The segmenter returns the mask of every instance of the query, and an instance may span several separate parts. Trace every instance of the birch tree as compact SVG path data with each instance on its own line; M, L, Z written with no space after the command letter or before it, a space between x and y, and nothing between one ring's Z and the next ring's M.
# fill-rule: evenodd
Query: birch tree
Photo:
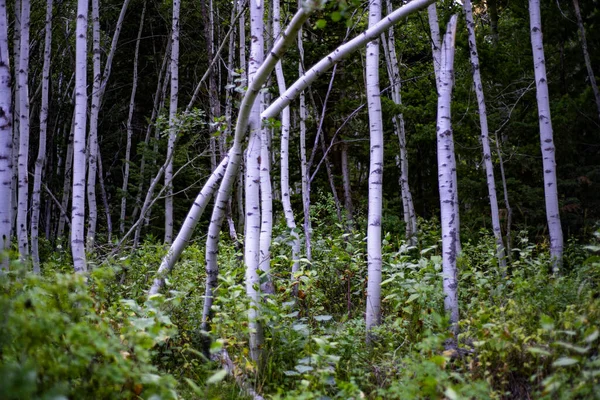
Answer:
M73 176L71 230L71 246L75 272L84 274L87 270L84 237L85 201L86 177L85 179L86 163L85 154L86 142L87 102L87 30L88 0L78 0L77 7L76 39L75 92L75 116L73 142Z
M172 23L172 42L170 72L171 78L169 114L169 132L167 152L167 158L169 161L166 169L164 178L167 189L165 201L165 231L164 242L171 245L173 233L173 190L172 186L173 170L173 155L175 142L177 134L176 130L177 122L177 113L179 82L179 33L180 25L179 21L180 9L180 0L173 0Z
M379 42L378 38L366 44L366 88L369 119L370 141L370 160L367 233L367 252L368 274L366 306L366 318L367 340L370 341L370 332L373 328L381 323L381 275L382 261L381 238L381 227L383 196L382 184L383 176L383 129L379 80ZM372 0L369 5L369 27L372 27L381 20L381 3L377 0Z
M556 172L555 150L549 100L549 96L542 35L540 4L539 0L529 0L530 25L537 99L539 121L541 149L543 164L544 189L547 221L550 240L550 253L552 260L554 274L559 273L562 262L563 242L563 235L560 220Z
M300 156L301 178L301 190L304 220L303 225L305 244L305 255L308 260L312 260L312 229L310 217L310 184L306 146L306 126L307 112L305 95L303 91L299 92L299 120L300 142ZM304 61L303 34L301 29L298 33L298 43L299 61L298 65L299 71L299 77L302 77L304 73Z
M29 51L30 45L29 41L30 35L30 0L21 0L21 12L20 55L18 75L19 105L19 144L18 167L18 200L17 223L17 232L19 252L21 260L29 259L28 230L29 186L28 169L29 137L30 124L29 115L30 110L29 93Z
M450 321L453 330L456 335L459 316L457 287L458 285L456 259L458 255L456 244L458 235L457 218L458 209L453 207L456 189L454 176L455 160L451 119L451 97L454 79L453 65L454 61L454 47L457 18L455 14L448 23L440 51L440 59L439 73L437 77L438 105L436 136L437 136L438 180L440 198L442 245L443 288L445 296L444 306L450 317Z
M473 17L472 6L470 0L463 0L463 7L465 14L467 29L474 86L477 98L481 133L480 137L483 153L483 159L486 173L488 192L490 203L492 223L492 227L496 243L496 252L499 265L503 270L506 268L505 249L503 241L501 229L495 180L490 146L486 104L480 72L478 55L475 32L475 23Z
M40 126L38 152L37 158L35 163L34 182L32 197L31 230L31 245L33 266L34 272L39 273L40 265L38 240L41 191L42 176L46 157L46 140L48 124L48 112L50 71L52 36L52 18L53 0L47 0L46 7L45 36L42 77L42 94L40 116Z
M406 145L406 136L404 118L403 113L397 113L392 118L395 132L399 142L399 154L397 163L400 169L400 174L399 181L400 185L403 209L403 216L405 224L406 239L410 245L416 245L418 232L417 223L417 219L408 179L408 157ZM395 47L395 38L394 29L392 25L387 32L387 42L383 39L383 44L389 78L392 90L392 101L398 105L402 105L401 88L401 79L399 65ZM387 10L388 14L392 12L391 0L386 0Z
M0 0L0 254L0 269L8 270L8 264L9 260L7 252L10 248L11 241L12 219L12 199L11 186L13 175L12 153L13 149L12 114L12 95L10 65L9 49L8 42L8 25L6 0Z

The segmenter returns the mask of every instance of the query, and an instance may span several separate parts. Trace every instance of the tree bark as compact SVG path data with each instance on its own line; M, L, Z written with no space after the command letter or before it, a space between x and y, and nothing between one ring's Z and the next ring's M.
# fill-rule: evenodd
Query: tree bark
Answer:
M12 95L9 51L8 40L8 20L7 15L6 0L0 0L0 269L8 271L9 263L8 250L10 249L11 241L12 219L12 201L11 185L13 174L12 154L13 150L12 111Z
M550 254L552 259L553 271L556 275L561 270L563 247L563 236L560 219L556 172L555 150L549 100L548 88L542 34L540 4L539 0L529 0L530 25L536 87L540 134L541 151L543 160L545 204L550 242Z
M500 223L496 186L489 139L489 133L485 100L479 66L479 62L475 32L475 24L472 9L471 0L463 0L463 7L465 14L468 36L470 55L474 85L478 104L481 133L480 140L482 145L483 155L483 159L485 167L492 222L492 227L496 243L496 254L499 264L504 274L506 266L506 258Z
M379 80L379 40L375 39L367 44L366 51L366 86L370 134L370 161L368 206L367 249L368 276L366 306L366 317L367 343L373 339L372 329L381 323L381 288L382 270L381 229L383 194L382 186L383 180L383 129ZM381 20L381 3L377 0L372 0L369 5L369 29Z
M85 200L85 162L87 107L87 34L88 0L78 0L77 7L76 42L76 61L75 116L73 142L73 174L71 232L71 246L75 273L85 273L87 270L84 238Z
M34 273L40 273L40 264L38 240L39 238L39 225L41 202L41 189L42 177L46 156L46 141L48 122L49 84L50 74L51 51L52 33L52 18L53 0L47 0L46 5L45 39L44 46L44 56L42 78L42 98L40 114L40 126L38 154L35 164L34 183L32 195L31 236L32 257Z
M457 334L459 314L457 288L458 284L456 259L458 255L456 241L458 236L457 217L458 210L453 206L454 202L456 189L453 174L455 166L452 125L451 124L451 98L454 76L453 64L454 60L454 47L457 16L453 15L448 25L440 51L440 65L437 80L438 99L437 134L438 184L439 184L441 217L443 269L443 288L445 296L444 304L446 311L450 316L450 321L453 332Z

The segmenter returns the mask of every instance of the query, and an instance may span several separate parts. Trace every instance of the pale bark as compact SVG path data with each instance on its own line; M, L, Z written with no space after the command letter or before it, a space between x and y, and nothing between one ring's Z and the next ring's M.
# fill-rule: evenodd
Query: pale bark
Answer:
M28 81L29 77L30 19L30 0L22 0L21 7L20 58L18 73L19 107L19 143L18 166L18 197L17 230L18 243L20 259L25 260L29 259L28 227L29 187L28 160L30 120L29 88Z
M403 215L407 242L411 245L416 245L418 236L417 223L417 219L408 179L408 157L406 145L406 136L404 118L402 112L393 116L394 129L399 141L399 148L398 165L400 169L400 175L399 179L403 208ZM398 105L402 105L401 90L401 79L398 59L395 47L395 36L393 26L388 29L387 41L383 42L387 62L389 79L392 87L392 101ZM386 0L388 13L392 12L391 0Z
M232 147L229 152L230 159L215 202L208 231L208 236L206 246L206 284L204 312L202 317L203 323L202 329L206 331L209 329L210 313L213 301L213 293L217 283L217 278L219 270L217 260L219 239L219 235L226 212L233 184L237 177L240 167L243 152L242 145L247 129L252 107L259 95L259 91L278 61L292 43L296 34L313 10L309 8L298 10L282 36L275 44L249 84L240 106Z
M554 274L559 273L562 264L563 242L563 236L560 219L556 172L555 149L553 138L553 132L551 119L548 88L543 45L540 6L539 0L529 0L531 39L533 55L540 133L541 150L543 161L543 167L544 187L547 221L550 240L550 251Z
M42 177L46 156L46 140L48 124L49 81L50 75L51 50L52 32L52 18L53 0L47 0L46 5L45 39L44 46L44 56L42 78L42 98L40 114L40 126L38 154L35 164L34 183L32 195L31 236L32 259L34 272L39 273L40 269L39 248L38 243L40 207L41 189Z
M72 176L74 143L75 117L75 111L73 115L70 128L67 137L67 148L65 158L65 165L63 173L63 187L61 205L62 209L67 209L71 197L72 181ZM65 216L60 216L57 228L57 238L63 238L65 220Z
M10 248L11 241L12 219L11 183L13 176L12 151L13 151L12 126L12 93L11 84L10 61L8 42L8 22L6 4L6 0L0 0L0 254L0 269L7 270L9 265L9 260L7 252Z
M173 189L172 185L173 169L173 155L177 131L177 116L178 94L179 84L178 80L179 76L179 32L180 26L179 22L180 8L180 0L173 0L172 25L172 38L171 61L170 67L171 75L170 100L169 111L169 133L167 151L167 158L170 160L165 171L165 185L167 189L165 201L165 231L164 242L171 245L173 233Z
M161 264L157 272L157 275L149 292L149 296L159 293L160 289L164 286L165 277L172 269L184 250L187 246L193 232L212 196L217 189L219 181L221 180L225 171L229 159L227 155L213 172L199 193L185 219L179 232L165 257L163 257Z
M85 172L86 125L87 117L87 34L88 0L78 0L77 7L76 42L76 67L75 72L76 76L75 97L75 117L73 141L73 174L71 232L71 247L75 272L84 274L87 270L84 237L85 201L85 185L86 181Z
M134 54L133 77L132 89L130 97L128 116L126 125L127 129L127 138L125 156L125 161L123 179L120 218L120 225L119 229L121 234L123 234L125 230L125 219L127 207L128 188L129 184L130 160L133 132L133 118L135 106L135 100L138 83L138 69L139 51L141 36L143 31L146 8L146 1L144 4L140 21Z
M456 335L459 316L457 287L458 283L457 274L457 265L456 261L458 254L456 242L458 236L457 219L458 209L453 207L456 189L453 174L455 166L455 160L451 119L451 98L454 76L453 64L454 60L454 47L457 16L454 14L447 26L440 53L440 67L437 79L438 101L437 128L436 127L437 142L438 178L440 201L442 237L442 253L443 287L445 298L444 303L446 311L449 315L452 329Z
M372 329L381 323L381 288L382 270L381 228L383 195L383 128L379 80L379 40L375 39L367 44L366 53L366 89L369 120L370 142L370 160L367 233L367 264L368 271L366 305L366 325L368 342L372 340ZM372 27L381 20L381 3L377 0L372 0L369 5L369 27Z
M600 91L597 84L593 69L591 63L590 57L587 44L586 34L583 22L579 5L579 0L573 0L573 3L575 11L581 44L589 80L594 96L599 117L600 119Z
M96 179L97 172L98 144L98 127L101 98L102 73L101 68L100 29L99 0L92 0L92 58L93 78L90 115L89 124L88 149L88 164L87 189L88 211L88 229L86 239L86 249L89 254L93 251L97 221Z
M12 138L13 142L12 148L13 148L12 154L13 176L11 182L11 204L12 212L11 219L12 233L17 237L17 225L16 220L18 213L18 196L19 174L18 170L19 158L19 143L20 121L20 105L18 85L19 85L18 71L19 71L21 39L20 40L21 32L21 0L15 0L14 11L13 38L14 63L15 79L15 90L13 94L14 99L13 104L13 134Z
M344 192L344 205L346 212L348 223L351 228L353 224L353 212L354 212L352 199L349 167L348 160L348 146L344 141L341 146L341 162L342 176Z
M305 243L305 255L308 260L312 260L312 229L310 217L310 181L307 161L306 142L306 124L307 114L306 101L304 91L299 91L299 119L300 141L301 186L301 190L304 220L303 223ZM301 79L304 73L304 61L303 38L302 29L298 33L298 49L300 57L299 64L299 79Z
M270 274L270 265L271 259L270 248L272 236L273 224L273 208L272 201L273 197L270 171L271 169L271 149L270 130L267 128L261 128L261 135L260 162L260 199L261 203L260 218L261 216L259 245L260 251L259 268L266 277L265 283L261 286L261 290L265 293L274 294L274 288ZM261 124L259 111L256 116L259 125Z
M438 84L439 80L441 64L441 53L442 43L440 35L440 30L438 20L436 4L433 4L428 7L428 14L432 43L432 52L434 68L434 72L436 77L436 84ZM456 163L454 156L449 161L455 164L450 166L452 171L453 189L453 199L452 206L455 210L453 214L455 215L457 233L454 242L458 254L462 251L460 236L460 224L458 192L458 185L456 171ZM452 146L451 151L454 155L454 141L452 140L449 144Z
M463 8L465 13L470 53L470 58L474 84L479 110L479 114L481 133L480 140L482 145L483 155L483 159L486 173L488 192L490 203L492 223L492 227L496 243L496 253L499 265L503 271L506 267L505 249L502 236L499 213L495 179L489 139L489 133L485 100L481 78L475 32L475 24L472 9L471 0L463 0Z

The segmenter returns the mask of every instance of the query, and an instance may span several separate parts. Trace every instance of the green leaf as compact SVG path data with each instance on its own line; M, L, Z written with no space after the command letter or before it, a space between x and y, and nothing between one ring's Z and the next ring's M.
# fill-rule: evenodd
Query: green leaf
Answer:
M296 365L295 368L299 373L304 373L309 372L314 370L314 368L310 366L299 364L300 365Z
M453 388L448 387L444 392L445 396L451 400L457 400L459 397L455 390L451 389Z
M330 315L321 315L317 316L314 316L314 318L315 320L320 322L324 321L328 321L332 319L333 317Z
M335 11L330 15L331 19L333 22L337 22L341 20L341 13L339 11Z
M206 382L208 384L213 384L217 383L221 381L226 377L227 373L227 371L225 369L221 369L208 378Z
M152 318L131 318L131 322L133 326L140 330L144 330L154 325L155 323L154 319Z
M531 353L536 354L542 354L540 355L550 356L551 354L551 353L541 348L535 347L528 347L527 350L528 351Z
M552 364L554 367L565 366L570 366L579 363L579 360L572 358L566 357L562 357L558 359Z
M326 20L322 19L320 19L316 21L315 25L318 29L322 29L325 28L326 24Z
M585 348L578 346L573 345L569 343L558 341L555 344L562 347L572 350L580 354L584 354L587 353L590 348L588 347Z
M414 301L415 300L420 297L420 294L419 293L415 293L411 295L405 303L410 303Z
M588 343L590 343L594 341L599 337L600 333L598 330L595 330L594 332L587 336L584 340Z
M184 378L185 380L191 388L193 392L197 395L202 397L205 394L203 389L202 389L198 386L191 380L187 378Z

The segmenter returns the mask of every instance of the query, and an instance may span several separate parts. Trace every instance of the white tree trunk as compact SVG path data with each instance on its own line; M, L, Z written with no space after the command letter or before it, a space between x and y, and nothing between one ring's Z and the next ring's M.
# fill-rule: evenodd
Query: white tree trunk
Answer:
M249 319L250 341L250 354L253 361L258 362L261 357L263 339L262 324L258 321L260 304L260 277L258 272L261 258L260 251L261 218L260 199L260 189L261 177L260 173L261 153L261 127L260 112L263 99L260 93L252 107L248 121L250 134L248 149L246 155L245 196L246 211L244 260L246 268L246 291L250 300ZM250 46L250 55L248 65L248 81L251 85L258 70L264 59L264 38L263 34L264 28L263 20L264 16L264 8L262 0L250 1L250 35L252 39Z
M101 68L100 27L99 0L92 0L92 49L93 79L90 114L88 144L89 148L87 186L88 212L88 228L86 240L86 249L88 253L93 252L97 219L96 180L97 173L98 143L98 127L101 98L102 73Z
M13 40L14 61L15 89L13 94L14 98L13 105L13 147L12 155L13 175L11 183L11 194L12 219L11 223L14 235L17 236L17 225L16 220L18 213L18 196L19 174L18 169L19 159L20 105L18 85L19 85L18 71L19 71L21 39L20 41L21 31L21 0L15 0L14 9Z
M500 223L496 186L489 139L489 135L486 106L480 72L478 55L475 32L475 24L472 9L471 0L463 0L463 8L465 13L470 53L470 57L472 69L474 85L478 103L481 132L480 140L482 144L484 165L486 173L488 192L491 210L492 226L496 244L496 253L499 265L505 274L506 263L505 252Z
M32 195L31 236L32 258L34 272L39 273L40 269L39 248L38 244L39 228L41 189L42 177L46 156L46 142L48 119L49 86L51 53L52 29L52 18L53 0L47 0L46 6L45 36L43 70L42 75L42 100L40 114L40 126L38 154L35 164L34 183Z
M217 189L218 185L224 174L229 158L227 155L213 172L199 193L185 219L179 232L165 257L163 257L161 264L157 272L157 275L149 292L149 295L157 294L164 285L166 275L171 271L183 251L187 246L193 232L212 196Z
M453 331L456 335L459 315L457 285L457 266L456 261L458 254L456 242L458 236L457 219L458 210L453 206L456 189L453 176L455 167L452 125L451 124L451 98L454 76L453 66L454 60L454 47L457 16L453 15L448 25L444 37L440 53L440 66L437 78L438 103L437 126L436 130L437 136L438 182L439 186L441 218L443 269L443 288L445 296L445 309L449 314Z
M130 98L128 115L126 127L127 127L127 136L124 171L122 189L122 194L120 216L120 233L123 234L125 230L125 219L126 213L129 181L130 165L130 159L133 131L133 117L135 106L135 99L138 82L138 67L139 51L141 36L143 31L146 8L146 2L144 2L136 43L134 55L133 78L132 89ZM142 178L139 182L143 182Z
M400 175L399 179L403 208L403 213L407 242L411 245L416 245L418 236L417 225L417 219L408 179L408 156L406 146L406 138L404 118L402 112L393 116L394 128L399 141L399 154L398 165L400 168ZM392 87L392 99L396 105L402 105L401 90L401 80L398 60L395 47L395 36L393 27L390 27L388 31L387 42L383 42L388 68L388 72L390 83ZM387 0L387 12L391 14L392 10L391 0Z
M382 271L381 229L383 194L383 129L379 80L379 40L375 39L367 44L366 51L366 88L369 119L370 143L370 159L367 240L367 252L368 274L366 306L366 319L367 341L371 340L371 332L373 328L381 323L381 283ZM372 27L381 20L381 3L377 0L372 0L369 5L369 27Z
M305 255L308 260L312 260L312 229L310 217L310 184L308 167L307 163L306 140L306 122L307 116L306 101L304 91L299 91L299 118L300 140L301 183L302 199L304 220L303 223L305 242ZM300 57L299 62L299 79L301 79L304 73L304 61L303 38L302 29L298 33L298 49Z
M290 198L289 175L289 143L291 123L289 106L281 111L281 127L280 150L280 181L282 204L288 230L289 228L290 242L292 253L292 281L295 274L299 269L300 240L296 228L297 228ZM280 37L281 31L280 0L273 0L273 35L276 41ZM280 60L275 67L278 88L281 95L285 92L286 86L282 63Z
M12 110L12 96L9 49L8 42L8 22L6 4L6 0L0 0L0 269L8 270L9 259L7 252L10 248L11 241L12 219L12 201L11 184L13 176L12 151L13 151Z
M584 26L579 5L579 0L573 0L573 3L579 31L584 59L586 66L589 81L593 91L598 113L600 119L600 91L597 84L592 66L588 49L586 35Z
M29 139L30 122L29 117L30 106L29 103L29 90L28 86L29 70L30 4L30 0L22 0L21 5L21 13L20 56L18 75L19 105L19 144L18 167L18 200L17 231L19 252L21 260L25 260L29 259L28 228L29 188L28 165Z
M71 230L71 246L75 272L84 274L87 270L84 237L85 201L86 177L85 179L86 163L85 157L86 139L87 104L87 34L88 0L78 0L77 7L76 41L75 98L75 119L73 141L73 176Z
M177 134L176 128L177 122L178 89L179 87L178 81L179 48L179 34L180 25L179 21L180 9L180 0L173 0L172 27L171 67L170 65L171 74L170 105L169 108L169 134L167 152L167 156L169 162L165 171L165 185L167 189L165 201L165 233L164 240L166 244L171 244L173 235L173 189L172 185L173 171L173 155L175 142Z
M563 248L563 235L560 220L556 172L555 149L553 138L553 132L551 119L548 88L543 45L540 6L539 0L529 0L531 39L534 62L534 67L537 95L537 100L540 131L540 139L543 164L544 188L547 220L550 239L550 253L552 260L554 273L558 273L561 267Z
M441 52L442 42L440 36L440 30L438 22L436 3L428 6L428 15L432 40L432 51L434 67L434 71L436 76L436 82L439 82L439 78L441 65ZM452 205L455 209L456 226L457 232L455 243L457 253L461 253L460 228L459 206L458 195L458 185L456 171L456 162L453 156L451 161L455 164L451 165L454 191L454 195ZM452 146L451 151L454 155L454 141L452 140L450 144Z

